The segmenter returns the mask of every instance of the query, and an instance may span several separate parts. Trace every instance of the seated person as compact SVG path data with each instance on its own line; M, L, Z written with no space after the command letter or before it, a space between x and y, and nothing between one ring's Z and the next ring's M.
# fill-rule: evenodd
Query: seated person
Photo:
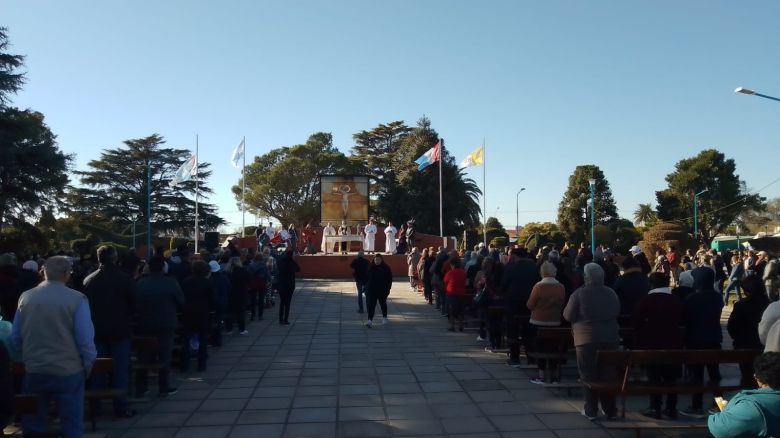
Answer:
M775 437L780 436L780 353L774 352L767 352L757 357L754 363L755 377L759 388L754 390L744 390L735 395L726 405L722 412L711 415L708 420L709 431L715 438L738 437Z

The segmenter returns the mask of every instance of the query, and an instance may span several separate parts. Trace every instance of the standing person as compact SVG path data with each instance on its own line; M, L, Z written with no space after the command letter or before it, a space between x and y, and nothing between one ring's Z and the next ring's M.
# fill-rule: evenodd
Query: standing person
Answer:
M646 350L682 349L683 345L681 333L679 328L682 317L682 303L673 295L669 286L670 279L662 273L656 272L651 274L649 278L652 289L638 303L632 316L634 329L636 334L634 344L637 349ZM642 413L646 416L655 419L661 419L662 415L674 420L678 419L677 410L677 394L671 393L666 395L666 408L662 410L662 394L651 394L650 399L650 407ZM681 374L681 365L664 364L647 366L648 380L652 383L673 387Z
M670 266L672 275L673 285L677 285L680 269L679 270L680 258L675 245L669 245L668 247L666 256Z
M294 223L290 223L287 232L288 234L289 244L293 249L293 253L299 253L298 244L299 238L297 230Z
M398 236L398 241L397 254L407 254L407 246L406 225L401 223L401 228L399 229Z
M83 417L85 378L89 375L97 355L94 343L94 329L90 316L89 302L83 294L66 286L72 271L72 265L66 257L56 256L48 259L44 265L45 282L21 294L12 329L12 337L16 350L21 352L21 359L25 367L24 392L38 396L38 409L36 415L24 417L22 423L25 436L45 432L50 401L53 397L59 406L59 415L63 438L81 437L83 433Z
M396 242L395 238L396 238L397 229L393 226L391 222L388 222L388 224L384 231L386 237L385 246L385 252L388 254L395 254L396 250Z
M413 247L410 253L407 255L408 273L410 285L410 289L413 293L416 290L418 282L418 278L417 267L421 258L421 255L417 247Z
M433 305L433 287L432 280L434 275L432 271L432 268L436 259L436 249L432 247L427 250L427 255L422 262L422 269L421 273L423 281L424 291L424 297L427 301L429 305Z
M343 236L347 236L351 235L351 231L349 226L343 220L338 230L338 235ZM342 241L340 244L341 253L345 255L348 253L349 243L348 241Z
M268 273L267 265L262 253L257 253L249 265L247 269L250 275L249 292L250 322L254 320L257 315L257 320L262 320L265 306L265 298L267 289L267 285L270 277Z
M765 286L766 292L771 302L772 301L777 301L780 294L780 260L775 258L766 263L762 276Z
M519 361L521 337L527 349L525 342L528 338L528 323L521 320L531 315L526 305L534 285L540 281L539 274L536 269L536 265L525 248L513 249L510 261L505 267L502 279L501 288L505 301L506 308L505 313L507 324L507 339L510 349L509 359L506 363L511 366L519 366Z
M292 297L296 286L295 276L300 270L299 266L295 260L292 251L288 248L278 261L278 288L280 296L279 321L281 325L289 325L289 317L291 306Z
M734 303L733 309L729 317L727 326L728 332L732 339L734 349L764 349L759 336L758 327L764 311L769 304L763 285L756 276L750 276L745 282L743 289L745 297ZM742 376L742 384L753 387L753 373L752 364L746 363L740 363L740 369Z
M335 253L335 247L337 244L337 242L333 242L331 248L328 243L327 237L336 236L336 231L329 221L323 229L323 234L322 238L321 247L322 252L326 254L331 253Z
M630 252L634 259L636 259L641 270L644 275L648 275L651 271L651 267L647 258L645 254L644 254L639 246L636 245L630 248Z
M623 261L622 265L623 269L623 274L615 281L614 290L620 301L621 308L620 315L622 321L630 321L635 308L641 299L645 297L650 289L650 284L647 277L642 271L638 261L632 257L626 257Z
M231 284L229 278L222 270L220 265L217 261L213 260L209 262L209 266L211 273L209 280L211 282L214 294L215 316L215 320L214 329L212 333L212 337L214 346L218 347L222 346L222 332L226 316L228 311L229 295L231 288Z
M352 270L352 274L355 281L358 299L358 313L364 313L363 297L368 276L369 264L368 260L364 258L364 254L363 251L359 251L356 258L351 262L350 266Z
M128 274L117 267L117 252L113 246L100 246L97 251L99 268L84 279L83 290L89 301L95 332L95 345L99 357L111 358L114 363L111 379L112 387L125 390L128 386L131 348L131 322L134 311L134 296L135 282ZM118 418L129 418L135 416L135 411L129 409L126 396L113 399L114 415ZM108 386L104 376L100 376L101 381L91 382L98 388Z
M693 350L702 349L721 350L722 332L720 321L723 305L722 295L714 289L715 272L710 267L699 267L692 271L695 292L686 299L683 308L683 324L685 328L685 348ZM690 407L679 412L684 415L696 418L702 418L706 415L702 409L703 395L699 393L692 395ZM688 373L692 381L697 382L703 381L704 365L687 365ZM710 380L721 380L718 364L707 365L707 370Z
M389 295L393 280L393 275L389 266L385 264L382 255L376 254L373 259L373 262L369 268L366 286L366 295L368 315L368 319L365 325L370 329L373 325L373 319L377 302L379 303L382 314L381 324L385 325L387 317L387 299Z
M375 241L377 232L377 228L373 219L371 219L364 229L365 237L364 244L364 248L367 254L373 254L375 250Z
M617 379L616 369L608 367L602 368L597 367L596 357L599 350L617 350L619 346L619 336L617 320L620 309L620 303L614 291L603 285L604 272L602 268L594 263L588 263L583 267L584 277L584 285L573 293L563 312L564 318L571 323L580 377L581 381L612 381ZM582 414L590 420L596 420L599 402L608 420L615 419L617 412L615 394L601 393L584 387L585 403Z
M444 302L445 292L443 280L444 274L444 266L448 259L448 255L444 249L440 248L431 267L433 291L436 297L436 309L440 310L442 315L446 315L446 305Z
M140 335L157 338L159 347L158 356L160 367L158 374L158 387L160 396L175 394L177 389L171 386L169 380L169 372L175 332L177 325L177 313L184 303L184 297L179 283L173 278L164 275L165 260L160 256L153 256L148 263L149 272L147 276L141 278L136 285L135 301L139 316ZM136 388L138 394L145 394L147 390L147 371L137 371L136 378ZM156 359L147 355L138 360L148 363Z
M731 290L734 290L738 302L741 298L742 300L741 282L744 275L744 266L739 255L736 254L732 256L732 267L729 279L729 283L724 293L724 305L728 305L729 297Z
M502 343L503 337L502 330L504 315L505 304L501 289L501 283L503 272L502 265L489 257L478 256L476 260L481 261L480 265L482 268L475 278L475 288L480 289L484 289L485 298L485 303L483 308L486 313L487 338L490 345L484 349L491 352L502 348Z
M206 262L200 260L193 262L192 276L184 281L183 290L185 301L183 308L183 321L184 331L181 364L181 372L187 372L189 368L190 350L197 350L198 372L206 371L208 336L210 314L214 307L214 288L209 279L211 269Z
M231 288L229 295L229 308L228 312L229 316L227 320L226 327L228 334L232 334L234 323L238 326L239 335L249 335L245 325L248 290L250 279L250 274L243 265L239 257L230 257L225 271L230 278Z
M416 236L416 232L414 228L415 220L413 219L407 222L407 229L406 233L407 237L407 243L410 247L414 247L415 245Z
M268 275L267 288L263 303L264 307L267 304L274 306L274 294L277 289L279 275L277 259L271 254L270 250L266 248L263 252L263 259L266 264L266 267Z
M532 351L543 352L541 353L555 352L556 347L552 345L547 345L542 341L536 339L539 327L558 327L561 323L562 312L566 297L565 288L561 283L556 280L557 268L551 263L545 260L540 267L541 281L535 284L526 305L531 312L529 324L527 345L531 346ZM545 383L545 369L549 368L552 373L548 376L551 383L558 382L558 361L554 359L542 359L537 361L538 368L537 377L531 379L531 383L540 384Z
M450 327L447 330L454 333L456 322L458 323L458 330L462 332L464 328L463 316L462 314L463 300L465 296L467 279L465 270L463 269L459 258L453 258L450 262L451 269L445 275L443 280L445 287L447 301L449 309L448 311Z

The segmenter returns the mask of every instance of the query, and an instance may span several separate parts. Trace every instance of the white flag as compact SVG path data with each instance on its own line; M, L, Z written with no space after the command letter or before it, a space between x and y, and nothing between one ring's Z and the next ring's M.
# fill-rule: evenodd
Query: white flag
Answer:
M243 159L245 151L245 139L242 139L241 143L233 150L231 157L231 162L234 167L239 168L241 167L241 160Z
M197 155L193 154L176 172L173 179L171 181L169 186L174 187L180 183L190 180L193 175L194 177L197 173L198 162Z

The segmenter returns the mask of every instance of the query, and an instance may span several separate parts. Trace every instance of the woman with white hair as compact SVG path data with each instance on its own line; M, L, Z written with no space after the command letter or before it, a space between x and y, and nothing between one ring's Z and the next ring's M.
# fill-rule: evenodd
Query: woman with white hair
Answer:
M527 307L531 312L527 345L531 345L534 351L541 353L555 352L555 346L536 339L539 327L556 327L561 325L561 313L565 300L565 287L556 280L557 269L551 262L545 261L541 264L540 271L542 279L534 285L527 303ZM550 370L548 377L551 383L559 381L558 364L556 360L537 359L538 373L537 377L531 379L531 383L540 384L545 384L545 368Z
M604 286L604 271L597 263L589 263L584 266L584 285L573 293L563 312L564 318L571 323L580 378L584 382L597 380L602 381L616 380L616 370L610 367L598 368L596 361L596 355L599 350L617 350L619 346L619 332L617 319L620 312L620 303L616 294L611 288ZM608 420L616 418L616 401L614 395L594 391L584 386L585 402L582 414L590 420L597 419L599 401Z

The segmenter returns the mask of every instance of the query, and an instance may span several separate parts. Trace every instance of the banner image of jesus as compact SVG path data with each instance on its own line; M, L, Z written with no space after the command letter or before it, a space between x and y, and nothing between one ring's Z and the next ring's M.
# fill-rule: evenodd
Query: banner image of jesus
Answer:
M329 175L320 177L321 187L321 223L337 223L344 222L350 225L368 221L368 177L362 176L343 176Z

